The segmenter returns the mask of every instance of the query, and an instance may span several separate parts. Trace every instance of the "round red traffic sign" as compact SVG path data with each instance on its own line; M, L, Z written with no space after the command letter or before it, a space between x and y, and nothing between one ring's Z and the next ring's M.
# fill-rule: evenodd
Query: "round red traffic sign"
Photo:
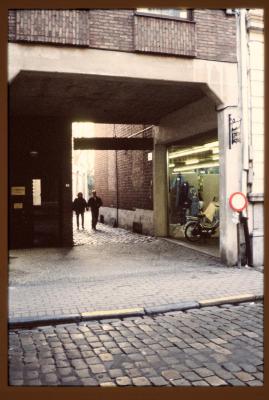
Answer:
M239 192L235 192L230 196L229 201L230 207L235 211L240 212L244 210L247 206L248 202L246 197L243 193Z

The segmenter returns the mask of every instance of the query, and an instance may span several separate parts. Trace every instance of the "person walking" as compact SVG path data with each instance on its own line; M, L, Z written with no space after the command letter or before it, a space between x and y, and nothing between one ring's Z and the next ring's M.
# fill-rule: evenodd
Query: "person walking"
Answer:
M96 231L96 227L98 219L99 213L99 209L102 205L103 204L101 198L97 196L96 191L97 190L92 190L92 197L89 198L88 203L88 207L92 208L91 209L92 221L92 229Z
M83 197L83 195L80 191L77 195L77 197L73 202L73 211L75 211L76 215L77 228L79 231L79 215L81 215L81 221L82 229L84 229L84 216L85 208L88 212L88 208L86 200Z

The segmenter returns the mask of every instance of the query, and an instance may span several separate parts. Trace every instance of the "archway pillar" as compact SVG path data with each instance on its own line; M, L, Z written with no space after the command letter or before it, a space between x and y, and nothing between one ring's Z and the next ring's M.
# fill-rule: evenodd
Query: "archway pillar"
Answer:
M162 144L155 144L154 148L153 161L153 204L154 212L153 216L154 230L155 237L156 236L164 237L168 235L168 230L167 191L167 150L166 145Z
M229 114L232 118L239 119L239 113L237 107L227 107L219 108L217 121L218 121L219 156L220 180L219 200L220 204L220 252L221 260L228 266L236 265L237 261L238 248L237 237L237 225L232 221L233 211L229 205L229 198L232 193L235 192L241 191L242 150L241 149L241 143L229 144L229 122Z

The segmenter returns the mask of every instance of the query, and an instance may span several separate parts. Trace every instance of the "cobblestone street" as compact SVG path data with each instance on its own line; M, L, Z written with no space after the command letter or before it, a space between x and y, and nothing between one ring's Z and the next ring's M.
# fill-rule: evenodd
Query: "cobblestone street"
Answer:
M107 399L111 393L128 400L156 400L159 394L179 400L190 400L204 394L207 400L238 400L237 394L247 400L264 400L267 387L266 371L266 270L266 208L264 80L265 12L263 6L231 8L194 7L182 4L162 6L158 8L137 7L95 8L86 4L65 7L56 1L55 7L3 7L4 66L4 113L1 179L5 186L3 196L2 275L0 291L2 298L0 354L3 360L0 376L0 399L5 400L23 400L24 395L34 400L53 400L64 395L64 400Z
M73 315L89 311L158 306L183 301L198 301L212 298L251 294L256 295L263 295L263 273L252 268L228 268L220 263L218 259L161 239L141 235L102 224L98 224L98 231L84 230L76 231L74 237L77 245L70 249L58 248L43 248L16 250L10 251L9 278L9 318L20 318Z
M143 243L147 243L152 242L157 240L155 237L138 234L132 232L125 229L119 228L114 228L109 225L105 224L98 223L97 227L97 231L94 231L90 228L91 224L91 217L90 212L86 212L84 217L85 219L85 228L83 231L81 228L78 230L74 227L76 226L75 217L73 217L73 228L74 226L73 235L74 245L76 246L85 245L100 246L108 244L122 244Z
M116 319L86 322L78 324L47 326L29 330L15 330L10 332L9 369L10 367L9 384L14 385L119 386L261 386L263 382L263 303L243 303L245 304L208 307L197 310L190 310L186 312L172 312L154 317Z
M9 376L11 385L22 386L212 386L261 386L263 382L263 304L258 302L241 303L237 305L228 304L149 315L87 320L75 322L74 318L80 313L136 307L147 309L179 302L201 301L221 297L251 294L259 296L263 295L263 275L261 271L249 268L228 268L220 263L218 259L161 239L137 234L100 223L96 232L89 229L74 231L75 246L71 249L34 249L10 251L10 270L9 311L10 321L31 319L36 321L33 329L10 329ZM54 317L55 322L38 327L38 319ZM73 322L62 324L59 319L65 316Z

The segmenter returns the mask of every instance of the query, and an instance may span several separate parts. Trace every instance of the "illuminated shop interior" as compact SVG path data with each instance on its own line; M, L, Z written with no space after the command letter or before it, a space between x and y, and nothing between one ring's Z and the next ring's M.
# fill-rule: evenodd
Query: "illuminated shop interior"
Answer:
M205 144L193 146L172 146L168 148L168 181L169 185L168 190L169 226L169 234L171 238L184 239L184 227L190 217L196 217L200 212L204 212L211 202L219 202L219 144L217 140L209 141ZM218 231L214 236L218 238Z

